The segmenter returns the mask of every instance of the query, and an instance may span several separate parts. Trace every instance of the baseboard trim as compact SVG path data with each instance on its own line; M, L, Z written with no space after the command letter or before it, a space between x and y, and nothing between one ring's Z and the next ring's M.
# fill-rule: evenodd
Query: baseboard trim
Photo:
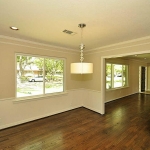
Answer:
M106 103L117 100L121 98L122 98L136 94L138 94L136 93L138 92L134 93L124 96L120 97L116 99L112 99L104 102Z
M58 111L51 113L39 116L31 118L16 122L13 123L0 126L0 130L15 126L19 125L33 121L47 117L51 117L50 116L62 113L68 111L82 107L83 106L75 106L77 107L72 107L68 109L63 109L65 110Z
M101 114L100 112L101 111L94 108L87 106L82 106L85 108L98 113Z

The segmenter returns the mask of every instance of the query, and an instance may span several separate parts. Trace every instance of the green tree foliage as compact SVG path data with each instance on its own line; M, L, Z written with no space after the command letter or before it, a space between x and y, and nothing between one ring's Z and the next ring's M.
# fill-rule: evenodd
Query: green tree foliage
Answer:
M31 71L33 66L37 66L41 72L42 71L45 70L45 76L50 80L55 80L56 76L55 77L56 73L63 73L64 63L63 65L63 60L52 59L36 57L26 56L18 55L17 58L17 62L19 69L18 76L19 74L20 79L24 78L25 72L26 67L28 67Z
M106 64L106 76L111 75L111 64Z
M19 71L18 75L21 77L23 77L25 72L24 69L25 71L26 66L30 66L33 62L32 59L32 57L27 56L17 55L17 62L19 67Z
M63 62L63 60L49 59L46 58L44 61L42 58L39 58L35 60L36 65L37 65L40 70L43 70L44 69L43 67L45 62L45 72L46 77L50 80L54 80L54 75L57 73L62 73L63 71L63 65L64 67Z

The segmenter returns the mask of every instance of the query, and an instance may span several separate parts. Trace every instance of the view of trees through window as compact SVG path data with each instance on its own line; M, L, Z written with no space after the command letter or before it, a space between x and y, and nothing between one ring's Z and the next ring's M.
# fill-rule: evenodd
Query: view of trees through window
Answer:
M23 55L17 55L16 58L17 78L17 89L16 93L17 97L21 97L37 95L44 94L59 92L62 92L63 90L63 76L64 64L64 60L60 59L43 57L35 57Z
M107 63L106 66L106 89L116 88L119 87L123 87L128 85L128 65L115 64Z

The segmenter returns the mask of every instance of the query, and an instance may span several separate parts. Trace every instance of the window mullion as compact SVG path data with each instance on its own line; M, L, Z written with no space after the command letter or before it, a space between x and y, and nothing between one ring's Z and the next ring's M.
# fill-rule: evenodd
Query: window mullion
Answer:
M129 69L127 65L126 67L126 85L128 85L129 81L129 71L128 73Z

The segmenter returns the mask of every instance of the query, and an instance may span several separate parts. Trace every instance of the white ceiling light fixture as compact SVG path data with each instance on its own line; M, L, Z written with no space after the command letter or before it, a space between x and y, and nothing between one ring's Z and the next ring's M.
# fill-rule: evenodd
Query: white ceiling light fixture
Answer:
M81 28L81 37L80 52L80 62L75 63L71 63L71 73L74 74L88 74L93 73L93 63L89 63L83 62L84 58L83 55L83 51L85 48L85 46L82 41L82 31L84 30L82 30L85 26L86 28L86 24L79 24L78 27Z

